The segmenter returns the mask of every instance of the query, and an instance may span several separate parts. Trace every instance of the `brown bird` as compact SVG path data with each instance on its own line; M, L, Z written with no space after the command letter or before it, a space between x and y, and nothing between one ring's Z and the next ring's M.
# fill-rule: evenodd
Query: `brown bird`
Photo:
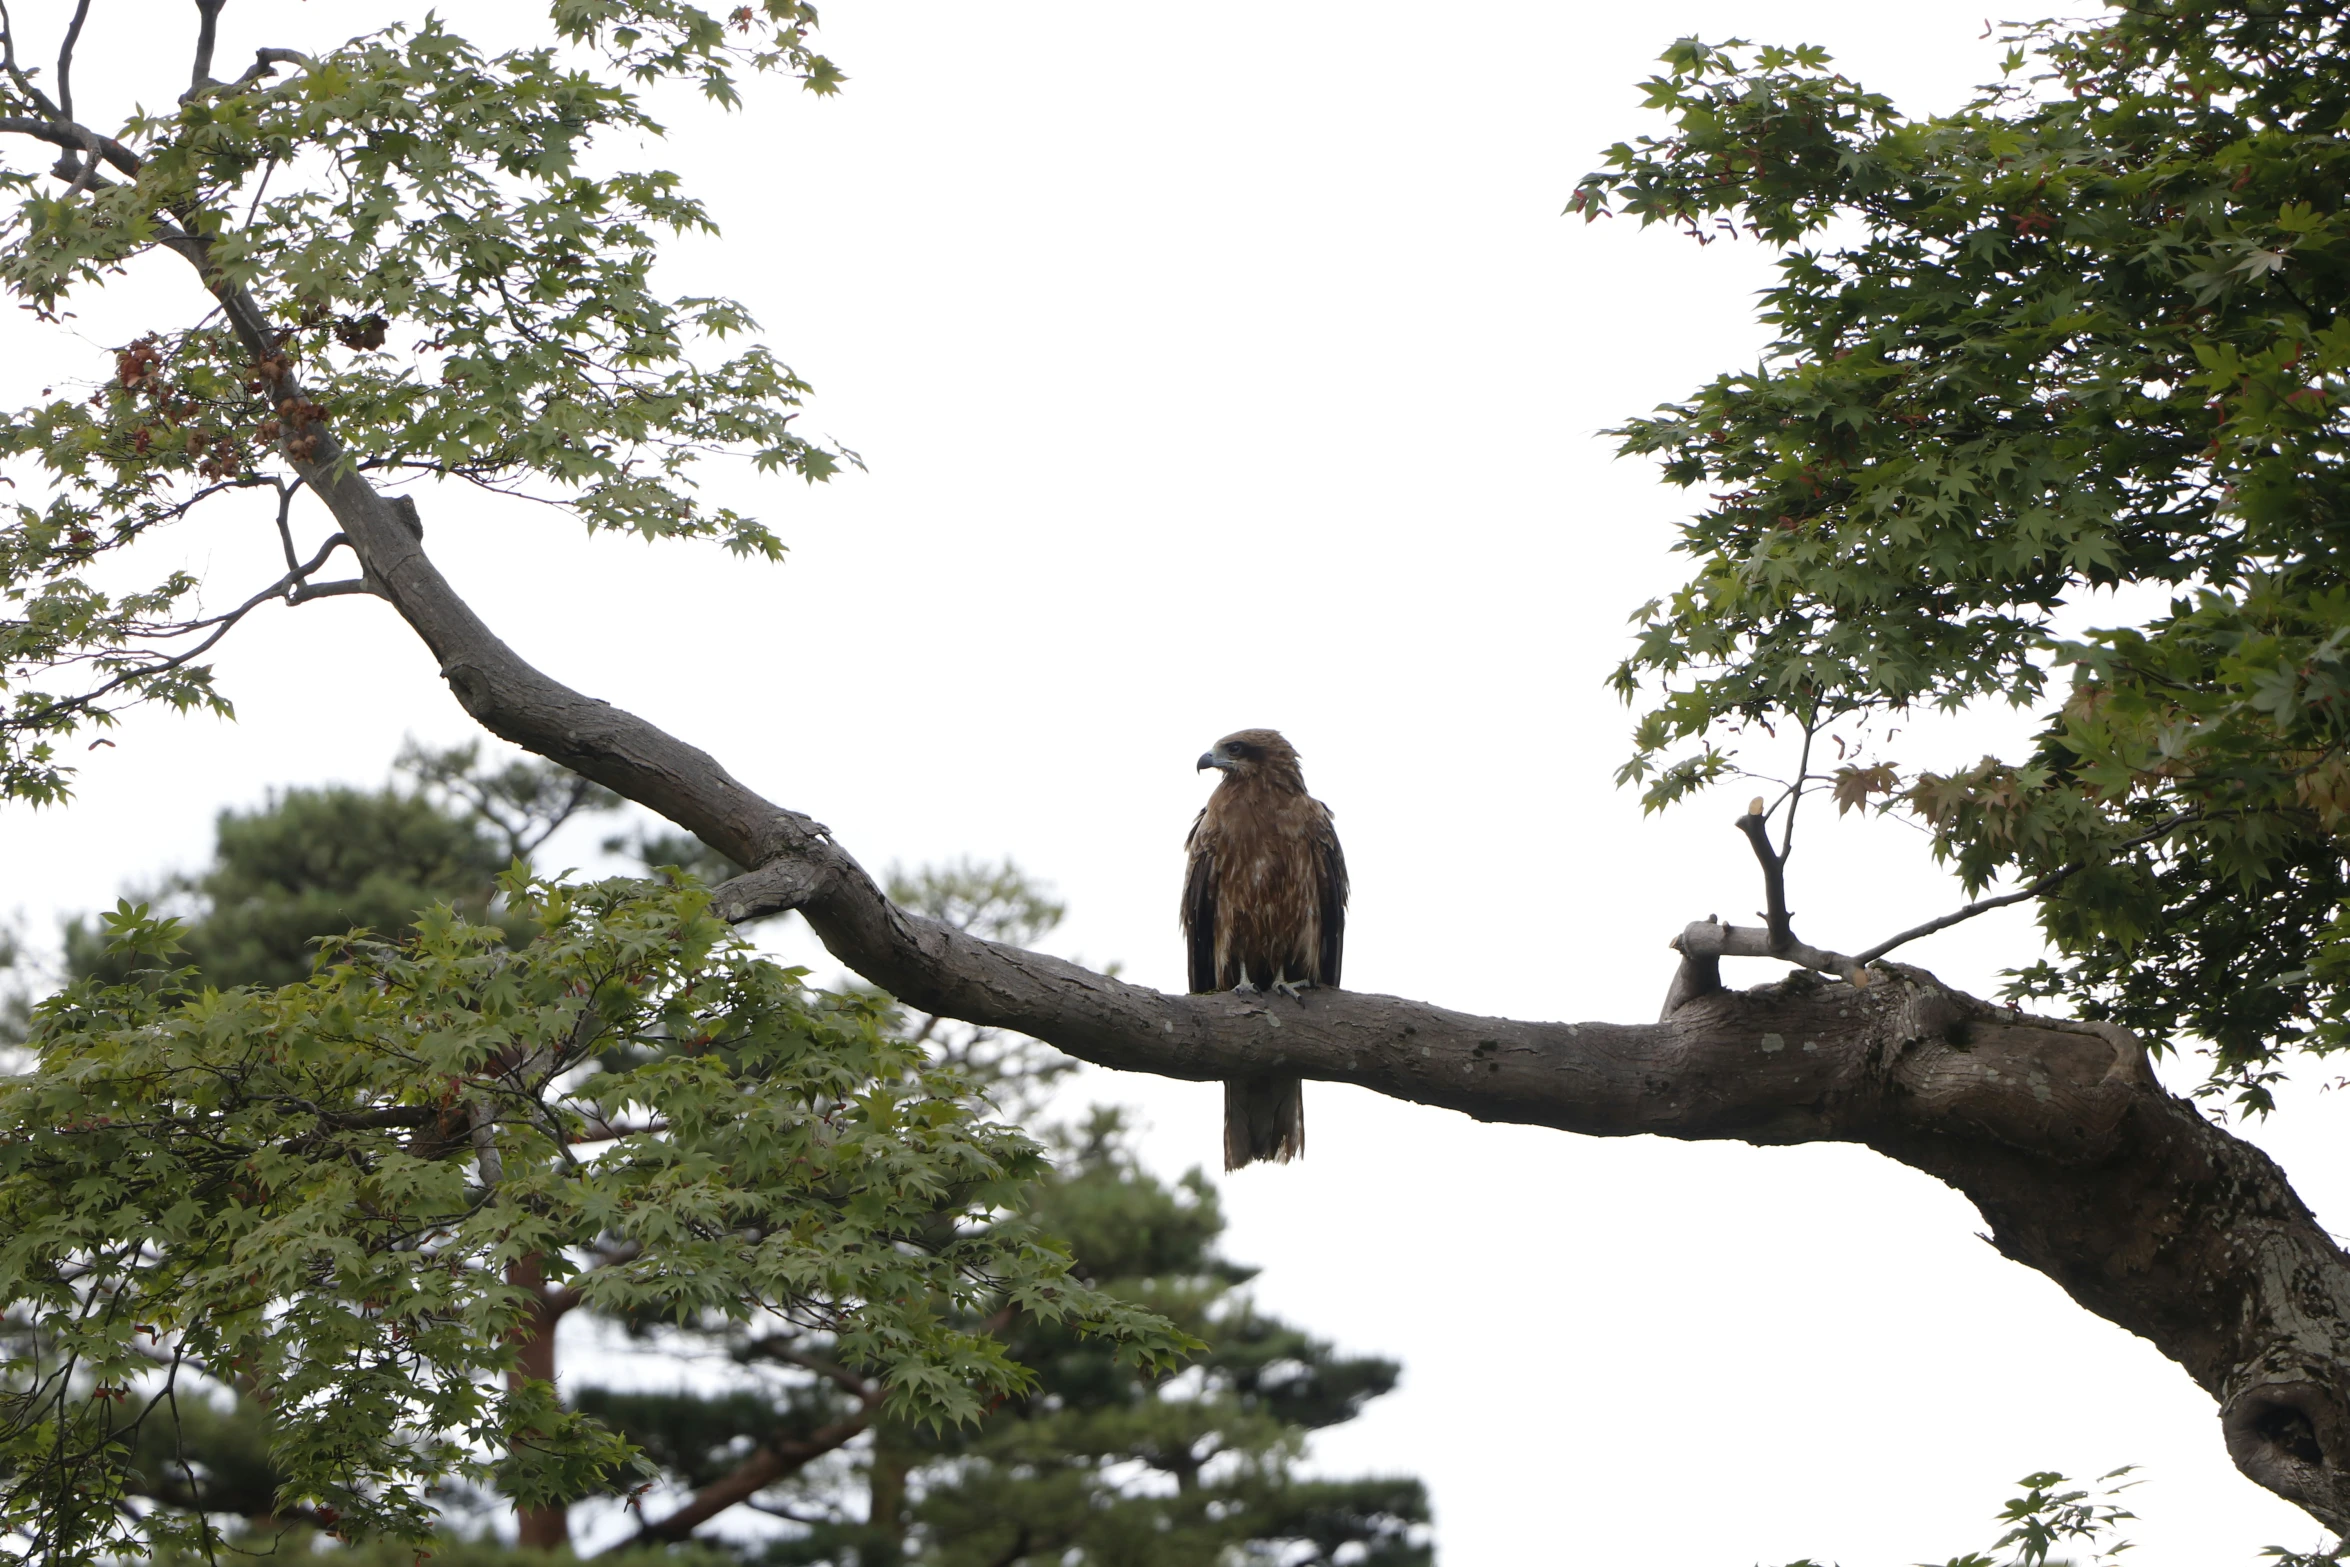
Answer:
M1192 993L1272 991L1294 999L1306 987L1339 985L1348 878L1330 811L1306 793L1297 753L1277 731L1251 728L1227 736L1198 759L1197 769L1217 768L1224 776L1189 832L1182 916L1188 951L1188 984ZM1304 1152L1301 1079L1294 1073L1277 1072L1226 1081L1225 1169L1259 1160L1286 1161Z

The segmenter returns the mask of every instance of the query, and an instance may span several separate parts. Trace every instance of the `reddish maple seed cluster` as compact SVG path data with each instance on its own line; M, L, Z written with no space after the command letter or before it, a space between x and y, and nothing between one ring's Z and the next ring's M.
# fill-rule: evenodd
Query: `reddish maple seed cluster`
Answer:
M117 358L117 377L119 385L127 391L155 390L161 386L161 352L157 335L149 334L119 352Z
M210 481L232 478L248 464L242 440L232 434L210 435L194 423L202 410L193 399L177 393L165 374L160 336L151 332L117 352L116 390L146 399L166 430L181 432L180 448L185 457L194 461L199 476ZM130 448L135 455L144 459L156 453L157 432L154 423L142 423L130 434ZM89 399L92 406L104 406L108 393L102 388Z
M338 317L332 329L337 341L347 348L366 350L380 348L386 337L389 324L381 314L371 313L362 317Z

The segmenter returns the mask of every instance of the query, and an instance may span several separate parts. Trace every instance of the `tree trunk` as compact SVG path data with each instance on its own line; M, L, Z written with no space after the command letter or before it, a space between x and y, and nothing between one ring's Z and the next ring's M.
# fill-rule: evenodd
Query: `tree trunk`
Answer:
M1495 1119L1589 1134L1862 1143L1947 1181L1977 1203L2004 1253L2055 1278L2083 1306L2151 1340L2219 1401L2227 1448L2246 1474L2338 1530L2350 1529L2350 1261L2317 1225L2272 1161L2161 1089L2126 1035L2004 1011L1901 968L1861 985L1798 977L1748 993L1719 992L1706 962L1686 965L1667 1018L1649 1025L1535 1023L1477 1017L1392 998L1315 989L1303 999L1163 995L1038 954L997 945L896 908L820 823L759 798L706 754L630 714L561 686L521 659L486 627L425 556L413 506L393 504L346 467L329 430L315 426L316 449L291 461L330 508L372 583L435 654L455 696L486 729L645 804L752 871L718 889L717 908L731 919L798 908L839 960L915 1008L1030 1034L1093 1063L1202 1081L1289 1071ZM228 320L260 361L268 357L267 325L250 299L209 273ZM268 387L272 403L299 390L289 371ZM171 240L202 267L201 240Z
M559 1318L547 1298L541 1260L535 1253L508 1265L507 1283L530 1293L533 1303L529 1318L515 1331L516 1365L508 1375L509 1386L517 1391L526 1380L556 1384L556 1329ZM570 1543L567 1505L517 1506L518 1545L526 1549L551 1550L566 1549Z
M887 1422L876 1424L868 1469L869 1493L867 1539L859 1551L858 1567L899 1567L904 1560L905 1513L909 1467L908 1454L892 1438L896 1434Z

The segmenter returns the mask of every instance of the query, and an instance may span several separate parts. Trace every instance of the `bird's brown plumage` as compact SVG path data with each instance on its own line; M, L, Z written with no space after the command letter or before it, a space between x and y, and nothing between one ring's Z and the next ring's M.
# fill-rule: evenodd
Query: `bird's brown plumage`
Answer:
M1251 729L1230 734L1199 760L1199 768L1220 768L1224 776L1190 830L1182 908L1191 992L1339 985L1348 886L1344 861L1329 810L1306 793L1296 751L1275 730ZM1296 1074L1277 1073L1226 1082L1226 1169L1262 1159L1285 1161L1303 1152L1302 1088Z

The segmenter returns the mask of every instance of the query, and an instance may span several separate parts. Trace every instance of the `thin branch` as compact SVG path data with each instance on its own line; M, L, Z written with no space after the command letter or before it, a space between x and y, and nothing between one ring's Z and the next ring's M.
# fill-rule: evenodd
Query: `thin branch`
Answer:
M613 1122L596 1113L578 1112L582 1124L578 1131L570 1135L569 1140L574 1144L611 1141L642 1134L662 1134L669 1131L667 1119L655 1117L641 1122Z
M183 634L225 623L231 624L267 599L288 593L321 567L336 549L346 546L349 540L338 532L326 540L310 561L296 566L269 587L262 590L236 609L219 615L191 621L151 634L159 636Z
M232 97L270 77L280 64L297 64L309 69L314 63L310 56L299 51L281 48L260 48L255 51L255 63L233 81L225 84L207 81L192 87L187 97L191 98L210 88L219 88L221 98Z
M1767 817L1762 812L1759 797L1736 824L1748 839L1762 870L1766 893L1766 918L1774 948L1793 946L1791 919L1786 903L1782 856L1774 851L1769 840Z
M200 19L199 32L188 92L190 97L212 83L211 70L217 34L217 20L226 0L195 0Z
M267 186L279 161L273 154L265 162L245 219L242 226L250 230L258 214L258 209L265 195Z
M743 1504L755 1512L812 1527L836 1525L844 1521L839 1514L805 1514L779 1503L760 1502L754 1499Z
M90 7L91 0L79 0L59 51L56 76L59 118L71 121L72 117L72 102L70 77L73 55Z
M298 570L298 561L290 529L290 507L295 493L303 483L298 477L290 484L280 481L274 481L279 497L275 518L288 571Z
M2094 862L2085 860L2072 862L2045 875L2018 891L1969 903L1962 908L1899 933L1859 954L1856 961L1864 965L1907 943L1990 911L2045 894ZM2106 857L2141 847L2202 816L2200 811L2185 811L2167 819L2148 830L2117 845Z
M1789 795L1781 842L1778 853L1782 865L1790 854L1796 815L1809 775L1809 762L1817 732L1818 701L1815 700L1804 721L1804 737L1794 784Z
M213 648L251 611L272 598L285 595L289 602L295 602L304 576L318 569L333 550L349 542L339 533L330 538L313 559L230 611L149 634L158 636L183 635L211 627L213 633L196 646L151 663L144 663L125 669L86 693L60 703L59 707L87 711L112 692L129 683L180 668Z
M57 105L33 83L16 58L12 21L5 0L0 0L0 67L41 113L60 119L62 115Z
M52 176L69 178L68 188L60 199L60 203L69 202L92 187L98 179L99 159L98 150L93 139L85 143L85 154L79 161L69 154L61 156L51 170Z

